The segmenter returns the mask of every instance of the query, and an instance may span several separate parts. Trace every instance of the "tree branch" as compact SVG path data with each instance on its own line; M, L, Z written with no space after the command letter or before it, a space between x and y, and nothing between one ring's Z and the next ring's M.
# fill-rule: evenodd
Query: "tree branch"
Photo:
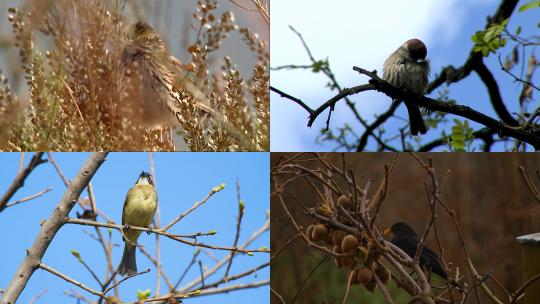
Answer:
M492 118L467 106L449 104L423 96L419 97L414 94L393 86L383 80L374 73L358 67L353 67L354 70L371 78L369 84L359 86L344 90L335 96L315 110L309 119L308 126L316 119L318 115L341 99L345 96L368 90L376 90L385 94L393 99L404 100L408 102L415 103L430 110L439 111L456 115L472 120L485 126L503 135L509 136L529 144L533 146L536 150L540 149L540 137L532 133L534 131L528 125L520 128L513 127Z
M482 61L482 54L475 52L471 49L469 56L464 64L457 69L450 65L443 68L440 74L431 82L427 91L428 94L444 83L448 84L460 81L468 76L474 68L477 61ZM518 3L518 0L503 0L493 16L489 17L484 28L486 29L494 23L500 23L511 16Z
M506 124L514 127L519 126L518 121L513 118L506 108L502 99L498 85L493 75L481 59L476 62L475 69L476 72L484 83L488 91L489 96L494 109L497 114Z
M29 163L23 171L18 173L10 186L0 200L0 213L7 207L8 202L11 198L20 188L24 186L25 180L36 167L43 163L47 162L47 160L42 158L44 152L39 152L34 155Z
M101 152L92 154L69 185L64 195L53 211L50 217L41 225L41 229L36 238L31 248L27 250L25 258L13 276L11 281L5 291L1 304L15 304L19 296L34 272L39 267L42 258L55 235L65 223L69 213L82 192L98 169L105 160L107 153Z

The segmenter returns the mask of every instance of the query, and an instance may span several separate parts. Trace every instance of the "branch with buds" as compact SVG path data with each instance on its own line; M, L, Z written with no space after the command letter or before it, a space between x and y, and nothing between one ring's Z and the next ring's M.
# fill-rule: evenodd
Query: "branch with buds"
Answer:
M347 97L361 92L373 90L381 92L394 99L402 100L419 105L429 110L439 111L467 118L481 124L503 136L509 136L532 145L536 151L540 149L540 134L537 129L527 125L519 127L514 127L490 117L467 106L459 105L455 105L439 101L425 96L419 97L414 94L393 86L379 77L376 71L371 72L356 66L352 68L359 73L370 77L369 83L349 88L345 88L333 97L324 103L316 109L312 109L299 99L292 99L273 88L272 90L279 93L283 97L288 98L300 105L309 113L308 127L310 128L319 115L329 108L332 113L337 102ZM329 128L330 112L326 127Z

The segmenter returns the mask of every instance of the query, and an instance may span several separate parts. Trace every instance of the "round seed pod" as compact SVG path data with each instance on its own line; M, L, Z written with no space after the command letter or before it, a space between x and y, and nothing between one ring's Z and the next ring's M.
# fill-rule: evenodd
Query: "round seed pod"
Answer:
M312 240L315 241L320 241L325 239L328 235L328 228L322 224L316 224L313 229L312 234Z
M332 243L335 245L341 246L342 241L346 234L344 231L340 230L334 230L332 234Z
M344 195L339 196L337 200L337 204L347 209L348 208L352 208L353 206L353 204L351 199L348 195L342 194Z
M357 270L357 278L359 282L365 285L371 281L373 280L373 274L371 270L367 268L364 267L364 268Z
M375 262L373 259L373 256L370 254L367 259L364 263L365 267L370 268L371 270L371 268Z
M356 285L360 284L360 281L358 280L357 271L359 270L354 270L352 276L351 281L351 285Z
M355 261L354 257L341 257L342 261L343 267L350 268L354 267L356 265L356 261Z
M327 245L331 248L331 247L335 245L333 244L332 239L332 231L328 231L330 232L328 233L326 238L323 240L326 244Z
M384 284L388 284L388 283L391 279L391 274L389 270L383 265L379 264L378 263L376 269L375 267L375 272L377 276Z
M312 233L315 225L311 224L313 225L309 225L306 229L306 235L308 239L312 240Z
M364 285L365 288L372 293L373 293L374 289L375 291L376 286L376 282L373 278L372 280L365 284Z
M357 238L354 235L350 234L344 237L342 241L341 246L344 252L349 252L357 248L359 244L359 242Z
M320 203L316 206L315 210L317 214L327 217L331 217L332 213L332 211L331 207L327 204L323 202L321 203Z
M332 252L332 253L337 254L342 254L343 252L340 246L339 245L335 245L334 247L333 245Z
M343 267L343 258L341 257L334 257L335 262L337 267L339 268ZM333 253L341 254L342 252L341 247L336 245L335 245L332 250L332 254Z

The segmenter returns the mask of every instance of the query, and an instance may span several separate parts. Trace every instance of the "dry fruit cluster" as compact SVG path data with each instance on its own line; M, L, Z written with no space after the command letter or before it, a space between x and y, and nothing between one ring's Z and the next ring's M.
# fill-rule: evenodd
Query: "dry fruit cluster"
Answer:
M373 270L383 284L387 284L391 280L391 275L387 268L379 263L380 257L380 253L373 247L371 242L366 235L362 232L356 235L328 224L319 222L308 226L306 232L307 237L314 242L321 243L331 251L334 255L335 262L337 267L350 269L353 271L351 284L360 284L364 285L366 289L372 292L376 286L376 281L373 275ZM325 203L319 203L315 209L316 213L325 217L336 219L341 223L350 227L352 226L349 220L343 216L338 216L331 204ZM346 195L340 195L337 200L337 205L341 206L347 210L353 212L354 206L353 202L350 196Z

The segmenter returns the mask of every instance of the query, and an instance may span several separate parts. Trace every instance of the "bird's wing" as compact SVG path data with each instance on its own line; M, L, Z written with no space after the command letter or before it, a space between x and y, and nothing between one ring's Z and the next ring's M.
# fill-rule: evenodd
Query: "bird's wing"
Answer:
M126 204L128 200L129 196L130 198L130 193L132 193L133 188L132 188L127 192L126 197L124 201L122 215L122 225L124 225L126 224L125 215L126 217L125 212Z
M391 241L392 243L401 249L408 255L413 259L415 255L418 242L414 239L416 238L401 236L394 236L394 237Z
M436 259L440 258L438 256L433 250L426 246L424 246L423 249L423 254L424 254L430 257L430 258L434 258Z
M441 266L439 258L437 254L432 250L428 247L424 246L419 260L419 264L434 273L446 279L447 275ZM412 258L414 258L419 243L418 238L410 236L393 236L392 243L404 251L408 255Z
M426 246L424 246L422 252L422 257L426 260L424 263L427 269L445 279L447 279L447 273L442 267L440 263L440 259L439 257L433 250Z

